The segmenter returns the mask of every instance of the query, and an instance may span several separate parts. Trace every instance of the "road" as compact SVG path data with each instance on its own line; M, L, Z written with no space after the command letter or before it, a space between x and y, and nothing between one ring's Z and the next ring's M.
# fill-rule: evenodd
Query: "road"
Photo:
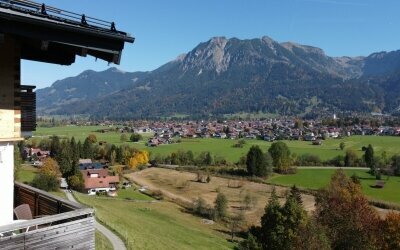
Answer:
M111 231L105 227L101 224L96 221L95 222L95 228L100 232L106 237L107 237L112 244L114 249L115 250L126 250L126 247L123 241L116 235ZM67 192L65 192L67 199L73 202L77 202L71 193Z
M363 167L338 167L326 166L328 167L322 166L309 166L305 167L297 167L297 169L340 169L347 170L345 169L356 170L369 170L369 168Z

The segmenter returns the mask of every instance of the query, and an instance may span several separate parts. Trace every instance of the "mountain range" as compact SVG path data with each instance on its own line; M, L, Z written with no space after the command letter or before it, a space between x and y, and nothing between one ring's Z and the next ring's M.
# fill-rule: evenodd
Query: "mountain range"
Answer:
M169 116L176 114L187 115L194 117L204 117L242 112L256 112L275 113L283 115L314 115L337 112L382 112L391 113L400 111L400 51L374 53L365 57L331 57L326 55L322 49L290 42L280 43L268 37L246 40L241 40L236 38L214 37L208 41L201 43L188 53L184 54L156 69L148 72L123 72L115 68L100 72L85 71L77 76L57 81L49 87L37 90L38 114L86 114L96 118L153 118Z

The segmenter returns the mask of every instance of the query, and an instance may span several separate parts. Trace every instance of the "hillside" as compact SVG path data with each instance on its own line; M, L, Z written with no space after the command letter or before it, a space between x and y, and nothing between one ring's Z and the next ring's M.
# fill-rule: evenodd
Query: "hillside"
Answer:
M88 114L98 118L145 118L183 114L198 117L244 112L262 112L297 115L316 114L343 111L369 112L374 111L392 112L400 106L399 88L400 51L375 53L366 57L329 57L321 49L291 42L279 43L268 37L248 40L241 40L234 38L215 37L206 42L201 43L191 51L151 72L139 72L133 73L121 72L114 68L101 72L85 71L81 75L56 82L49 88L38 90L38 109L40 113L65 114Z

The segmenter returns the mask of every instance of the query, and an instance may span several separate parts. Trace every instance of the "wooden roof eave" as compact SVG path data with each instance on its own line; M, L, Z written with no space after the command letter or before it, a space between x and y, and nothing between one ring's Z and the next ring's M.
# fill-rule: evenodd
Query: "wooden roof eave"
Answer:
M0 33L7 34L11 34L20 38L22 53L21 58L31 60L68 65L72 64L75 60L75 55L85 56L88 54L112 63L119 64L123 48L125 42L133 42L135 39L121 32L108 32L94 29L90 29L80 25L72 25L25 14L12 15L11 13L0 10ZM58 50L43 51L43 48L37 49L31 47L32 41L39 43L44 42L58 45L54 46Z

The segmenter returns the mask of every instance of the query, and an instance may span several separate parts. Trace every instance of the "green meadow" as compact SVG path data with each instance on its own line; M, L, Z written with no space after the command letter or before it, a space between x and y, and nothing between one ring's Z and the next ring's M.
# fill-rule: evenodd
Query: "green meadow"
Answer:
M224 229L217 224L211 225L203 224L200 217L196 217L188 213L183 212L181 207L169 202L154 202L150 203L126 201L117 199L100 198L77 193L75 193L75 197L81 202L95 208L97 218L109 227L120 234L125 241L128 249L232 249L234 245L226 240L227 236L219 231Z
M61 137L70 137L74 136L76 140L84 140L88 134L92 133L96 135L98 141L106 141L107 143L119 145L123 143L126 143L139 149L144 149L154 154L166 155L179 150L191 150L196 154L206 151L210 151L214 155L223 157L232 162L237 162L241 156L244 156L252 145L258 145L266 152L272 143L259 140L247 140L243 148L235 148L231 147L238 141L227 139L201 138L185 139L181 139L181 143L177 143L168 145L162 145L152 148L145 146L147 139L153 135L149 133L143 135L144 139L138 143L128 142L121 142L120 139L121 134L117 132L110 132L102 133L93 131L106 128L99 126L62 126L64 127L42 128L38 128L34 135L35 137L31 139L37 142L42 138L53 135L57 135ZM285 141L292 153L299 155L308 153L318 155L323 160L327 160L339 155L344 155L347 149L354 149L360 156L364 153L361 150L362 146L373 145L376 154L380 154L385 150L389 157L394 154L400 153L400 137L378 136L352 136L341 139L330 139L323 141L323 145L315 146L311 142L303 141ZM339 143L345 142L345 148L343 151L339 149Z
M386 182L384 188L375 188L376 181L375 177L367 173L367 170L344 168L345 173L349 176L355 174L360 178L363 193L370 199L400 204L400 177L396 176L382 176L382 180ZM295 185L299 187L310 189L317 189L325 187L329 182L332 174L334 173L335 169L303 169L298 169L297 173L292 175L283 175L275 174L267 180L267 183L289 186Z

